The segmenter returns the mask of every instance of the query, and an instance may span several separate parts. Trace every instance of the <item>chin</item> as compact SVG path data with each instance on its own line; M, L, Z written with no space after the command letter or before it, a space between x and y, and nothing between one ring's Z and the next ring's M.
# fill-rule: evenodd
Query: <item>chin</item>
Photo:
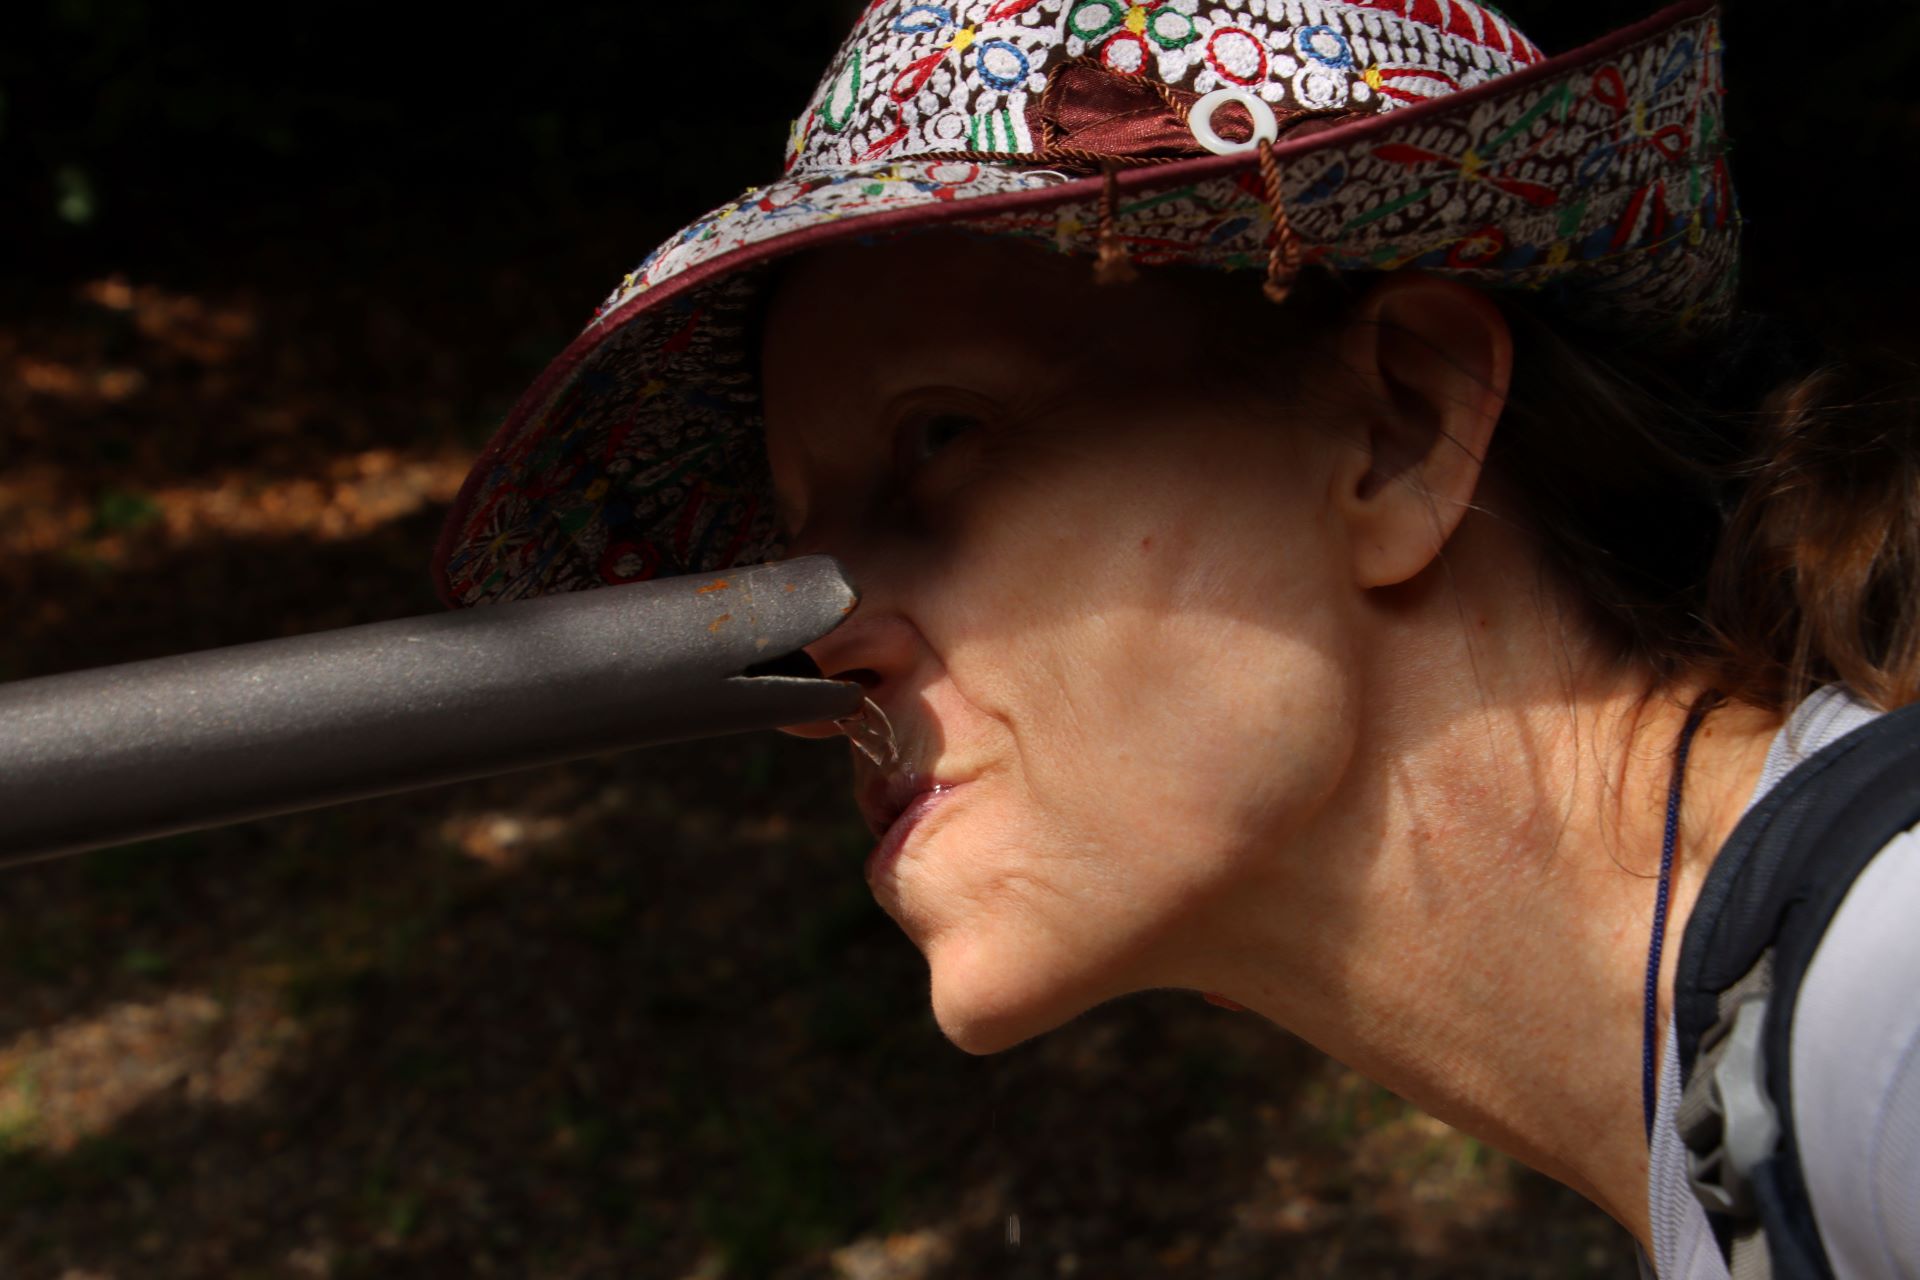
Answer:
M957 1012L944 1007L937 998L934 1003L935 1019L946 1038L957 1048L972 1056L989 1056L1003 1052L1053 1028L1058 1023L1035 1027L1023 1021L972 1017L969 1012Z
M1099 1002L1067 989L1063 983L1044 981L1050 969L1042 963L1013 961L1011 952L951 940L929 953L931 1011L940 1030L955 1047L976 1057L997 1054L1062 1026Z

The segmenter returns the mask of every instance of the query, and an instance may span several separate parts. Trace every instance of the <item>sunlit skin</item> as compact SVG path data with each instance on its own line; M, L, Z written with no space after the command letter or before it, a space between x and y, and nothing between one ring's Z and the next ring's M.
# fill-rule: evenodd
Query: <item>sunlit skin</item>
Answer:
M1009 242L927 235L807 256L788 271L769 310L763 354L769 454L794 553L829 552L845 561L864 596L855 615L808 651L827 673L856 673L890 717L913 769L959 786L918 828L873 893L927 958L937 1023L962 1050L989 1054L1059 1026L1101 1002L1155 987L1218 993L1274 1021L1442 1118L1581 1190L1649 1246L1640 1097L1641 992L1673 743L1697 681L1645 695L1647 676L1604 655L1479 466L1500 417L1513 355L1499 310L1468 286L1407 272L1384 277L1338 325L1272 357L1300 361L1289 394L1221 389L1213 375L1228 355L1207 315L1221 295L1166 271L1125 286L1095 285L1087 264ZM1755 788L1777 716L1731 705L1711 714L1692 747L1672 918L1683 922L1707 866ZM1677 945L1667 948L1660 1020L1666 1021Z

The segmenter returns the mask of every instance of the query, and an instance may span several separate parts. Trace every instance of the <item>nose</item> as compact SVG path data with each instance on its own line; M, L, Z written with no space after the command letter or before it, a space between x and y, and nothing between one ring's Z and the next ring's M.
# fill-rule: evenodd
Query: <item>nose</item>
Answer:
M835 630L801 650L826 678L856 682L864 688L867 696L884 708L891 696L899 692L918 654L918 635L910 623L897 614L869 612L869 605L862 604ZM802 738L833 737L841 732L832 721L818 721L783 727L781 731Z

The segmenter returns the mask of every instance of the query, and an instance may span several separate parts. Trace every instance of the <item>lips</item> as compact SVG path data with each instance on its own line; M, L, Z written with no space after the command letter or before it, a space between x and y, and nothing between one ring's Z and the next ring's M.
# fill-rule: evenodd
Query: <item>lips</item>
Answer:
M865 863L865 879L879 892L884 877L923 819L963 784L938 777L922 777L909 767L896 772L876 773L859 788L861 808L876 842Z
M893 861L920 820L965 781L930 773L923 774L905 754L896 757L888 768L879 768L863 753L856 751L853 758L858 805L877 844L867 860L868 882L873 883L878 870Z
M946 801L956 788L939 785L918 793L888 827L866 860L865 873L868 882L878 893L884 874L888 872L924 818L934 809Z
M894 822L918 796L942 784L936 778L920 778L911 768L898 772L890 771L869 779L861 790L860 806L871 833L877 838L883 837Z

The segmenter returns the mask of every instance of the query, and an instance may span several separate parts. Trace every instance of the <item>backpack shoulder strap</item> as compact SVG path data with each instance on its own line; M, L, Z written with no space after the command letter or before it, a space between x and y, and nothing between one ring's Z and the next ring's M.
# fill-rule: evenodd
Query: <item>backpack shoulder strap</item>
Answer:
M1794 1137L1790 1068L1793 1013L1802 980L1827 926L1859 873L1890 840L1920 820L1920 707L1919 703L1874 718L1803 762L1746 813L1715 860L1684 932L1676 976L1675 1021L1684 1090L1680 1123L1694 1185L1737 1280L1771 1275L1774 1280L1830 1280L1832 1273L1813 1220Z

